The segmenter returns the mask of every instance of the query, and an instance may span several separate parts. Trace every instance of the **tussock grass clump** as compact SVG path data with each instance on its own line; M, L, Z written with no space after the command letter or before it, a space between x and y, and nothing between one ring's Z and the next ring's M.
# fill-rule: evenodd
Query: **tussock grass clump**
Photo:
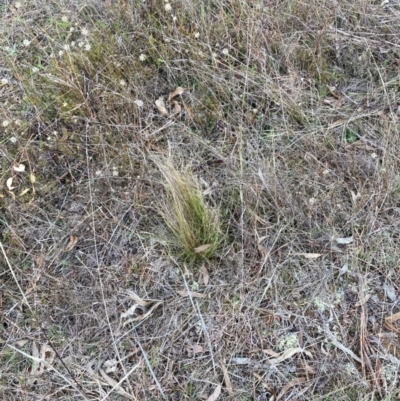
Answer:
M193 259L202 258L209 258L213 256L221 240L221 230L220 215L218 209L212 207L207 204L203 193L197 180L189 170L180 171L173 166L172 162L169 161L165 163L158 161L157 164L163 176L164 180L163 184L166 191L166 197L160 204L160 212L165 222L174 238L174 245L183 250L185 256Z

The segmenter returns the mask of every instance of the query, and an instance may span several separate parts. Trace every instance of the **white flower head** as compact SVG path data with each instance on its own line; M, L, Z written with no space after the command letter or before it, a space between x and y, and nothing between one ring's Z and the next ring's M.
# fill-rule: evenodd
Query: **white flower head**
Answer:
M144 61L148 58L147 57L146 55L142 53L141 55L140 53L139 60L143 62Z
M8 120L4 120L2 123L2 126L5 127L9 126L9 121Z
M166 3L164 9L165 7L165 11L170 12L172 11L172 7L170 3Z
M58 56L61 57L62 57L64 53L65 52L61 50L61 51L58 52Z
M89 34L88 29L84 28L81 30L81 34L84 36L87 36Z
M66 16L64 16L60 19L64 22L68 22L68 17Z
M21 3L20 2L16 2L14 6L15 6L16 9L19 9L21 7Z
M9 137L10 142L14 144L17 142L17 138L13 136L10 138Z
M65 51L69 51L70 49L70 45L69 44L65 44L63 47Z
M84 43L83 42L79 42L78 45L78 47L82 48L84 45Z
M2 86L3 85L7 85L9 82L7 78L2 78L1 81Z
M91 49L91 45L89 43L85 45L85 50L88 51Z
M142 100L140 100L138 99L133 102L139 107L143 107L144 103Z
M200 33L199 32L195 32L194 35L195 38L199 38L200 37Z
M126 81L123 79L122 78L119 82L120 85L122 86L126 86Z
M177 17L174 15L172 18L172 19L175 23L177 21Z
M227 55L229 54L229 50L226 48L225 47L222 51L222 54Z
M30 44L32 42L26 39L24 40L23 41L23 45L26 47L28 47Z

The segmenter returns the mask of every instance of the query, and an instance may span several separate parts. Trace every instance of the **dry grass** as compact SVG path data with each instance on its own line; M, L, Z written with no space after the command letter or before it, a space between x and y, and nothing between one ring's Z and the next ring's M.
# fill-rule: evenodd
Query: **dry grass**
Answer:
M35 0L4 3L1 8L0 39L0 242L0 399L5 400L205 400L222 386L217 400L397 400L400 355L399 326L394 316L399 310L400 122L400 9L396 1L372 1L288 0L259 2L178 0L168 3L157 0L100 0L65 2ZM179 86L186 90L171 98L170 94ZM166 111L154 103L162 97ZM200 254L197 247L210 244L209 248ZM25 172L13 169L22 162Z

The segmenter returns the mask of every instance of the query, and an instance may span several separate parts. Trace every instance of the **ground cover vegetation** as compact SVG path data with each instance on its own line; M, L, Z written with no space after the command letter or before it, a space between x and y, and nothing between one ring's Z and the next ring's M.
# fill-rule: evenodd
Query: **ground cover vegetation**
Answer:
M397 0L263 0L87 0L3 1L0 6L0 391L1 400L381 400L398 400L400 351L399 328L400 115L400 6Z

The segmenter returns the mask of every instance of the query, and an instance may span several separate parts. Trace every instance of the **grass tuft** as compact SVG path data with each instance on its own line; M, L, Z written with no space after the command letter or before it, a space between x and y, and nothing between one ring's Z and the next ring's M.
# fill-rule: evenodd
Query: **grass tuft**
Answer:
M159 205L161 214L166 224L174 238L174 245L183 250L184 256L194 259L203 258L211 258L215 253L221 241L221 231L220 214L218 209L210 206L206 202L205 197L198 181L193 175L188 168L183 171L176 169L170 161L164 163L157 160L157 164L163 176L164 180L163 184L167 194L166 198Z

